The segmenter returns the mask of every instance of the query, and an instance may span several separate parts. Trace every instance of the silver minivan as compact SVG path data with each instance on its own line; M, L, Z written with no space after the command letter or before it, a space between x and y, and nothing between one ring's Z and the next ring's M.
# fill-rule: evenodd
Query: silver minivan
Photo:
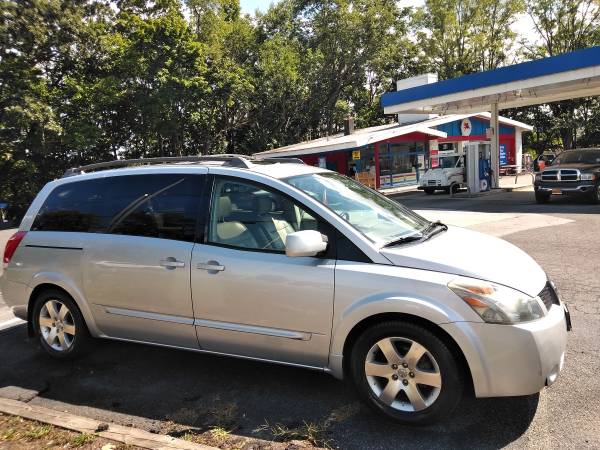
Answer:
M352 381L363 400L387 416L406 423L431 423L452 411L466 391L478 397L530 395L555 382L562 368L570 323L568 312L544 271L531 257L507 242L483 234L428 221L403 206L342 175L293 160L254 159L231 154L219 157L163 158L103 163L71 170L63 178L47 184L33 202L4 253L4 275L0 280L3 297L16 316L27 320L30 334L38 339L44 351L57 358L73 358L85 352L93 338L106 338L264 361L320 370Z

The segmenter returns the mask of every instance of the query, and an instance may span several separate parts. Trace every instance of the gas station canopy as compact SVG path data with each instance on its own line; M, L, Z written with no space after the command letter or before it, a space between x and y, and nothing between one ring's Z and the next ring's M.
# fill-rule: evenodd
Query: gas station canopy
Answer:
M478 112L487 110L491 111L490 131L491 153L492 187L498 187L500 145L498 136L499 124L499 110L584 97L600 95L600 45L547 58L522 63L493 70L471 74L451 79L412 87L389 93L383 95L381 101L385 114L406 113L426 113L449 114Z
M468 113L490 110L490 105L497 105L498 109L512 108L576 98L600 95L600 45L552 57L531 61L484 72L475 73L455 78L384 94L381 101L385 114L406 113L421 113L425 112L441 114Z

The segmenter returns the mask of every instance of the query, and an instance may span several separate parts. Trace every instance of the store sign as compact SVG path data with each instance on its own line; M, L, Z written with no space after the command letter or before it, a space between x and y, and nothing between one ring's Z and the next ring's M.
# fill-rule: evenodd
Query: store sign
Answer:
M352 159L355 160L360 160L361 158L361 151L359 150L354 150L356 151L352 151Z
M464 118L461 122L461 132L462 136L470 136L472 131L472 126L471 122L469 118Z
M505 144L500 144L499 147L499 162L500 166L508 165L507 153Z

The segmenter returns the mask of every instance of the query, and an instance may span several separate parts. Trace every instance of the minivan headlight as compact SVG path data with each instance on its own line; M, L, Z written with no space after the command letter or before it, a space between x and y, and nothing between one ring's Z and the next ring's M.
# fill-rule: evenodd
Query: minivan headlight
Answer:
M535 320L544 317L544 311L537 297L531 297L519 291L503 286L480 280L462 277L454 280L448 284L449 288L462 299L487 322L499 324L513 324Z

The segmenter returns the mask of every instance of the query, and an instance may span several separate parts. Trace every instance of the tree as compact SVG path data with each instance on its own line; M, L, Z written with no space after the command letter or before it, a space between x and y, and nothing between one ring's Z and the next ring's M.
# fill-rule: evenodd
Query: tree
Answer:
M600 44L600 5L597 0L527 0L527 12L533 23L539 39L533 43L524 41L527 57L536 58L552 56ZM582 119L587 126L582 129L586 134L598 135L597 128L590 130L588 125L599 123L592 118L600 116L600 110L596 101L592 99L578 99L552 103L549 106L553 119L553 125L559 132L563 149L573 148L577 143L577 130ZM584 142L591 139L583 137Z
M427 0L422 8L418 9L415 19L415 23L418 29L417 35L418 41L423 50L423 58L428 61L429 70L437 73L441 79L451 78L478 71L494 69L504 64L509 60L517 34L510 28L524 8L522 0Z

